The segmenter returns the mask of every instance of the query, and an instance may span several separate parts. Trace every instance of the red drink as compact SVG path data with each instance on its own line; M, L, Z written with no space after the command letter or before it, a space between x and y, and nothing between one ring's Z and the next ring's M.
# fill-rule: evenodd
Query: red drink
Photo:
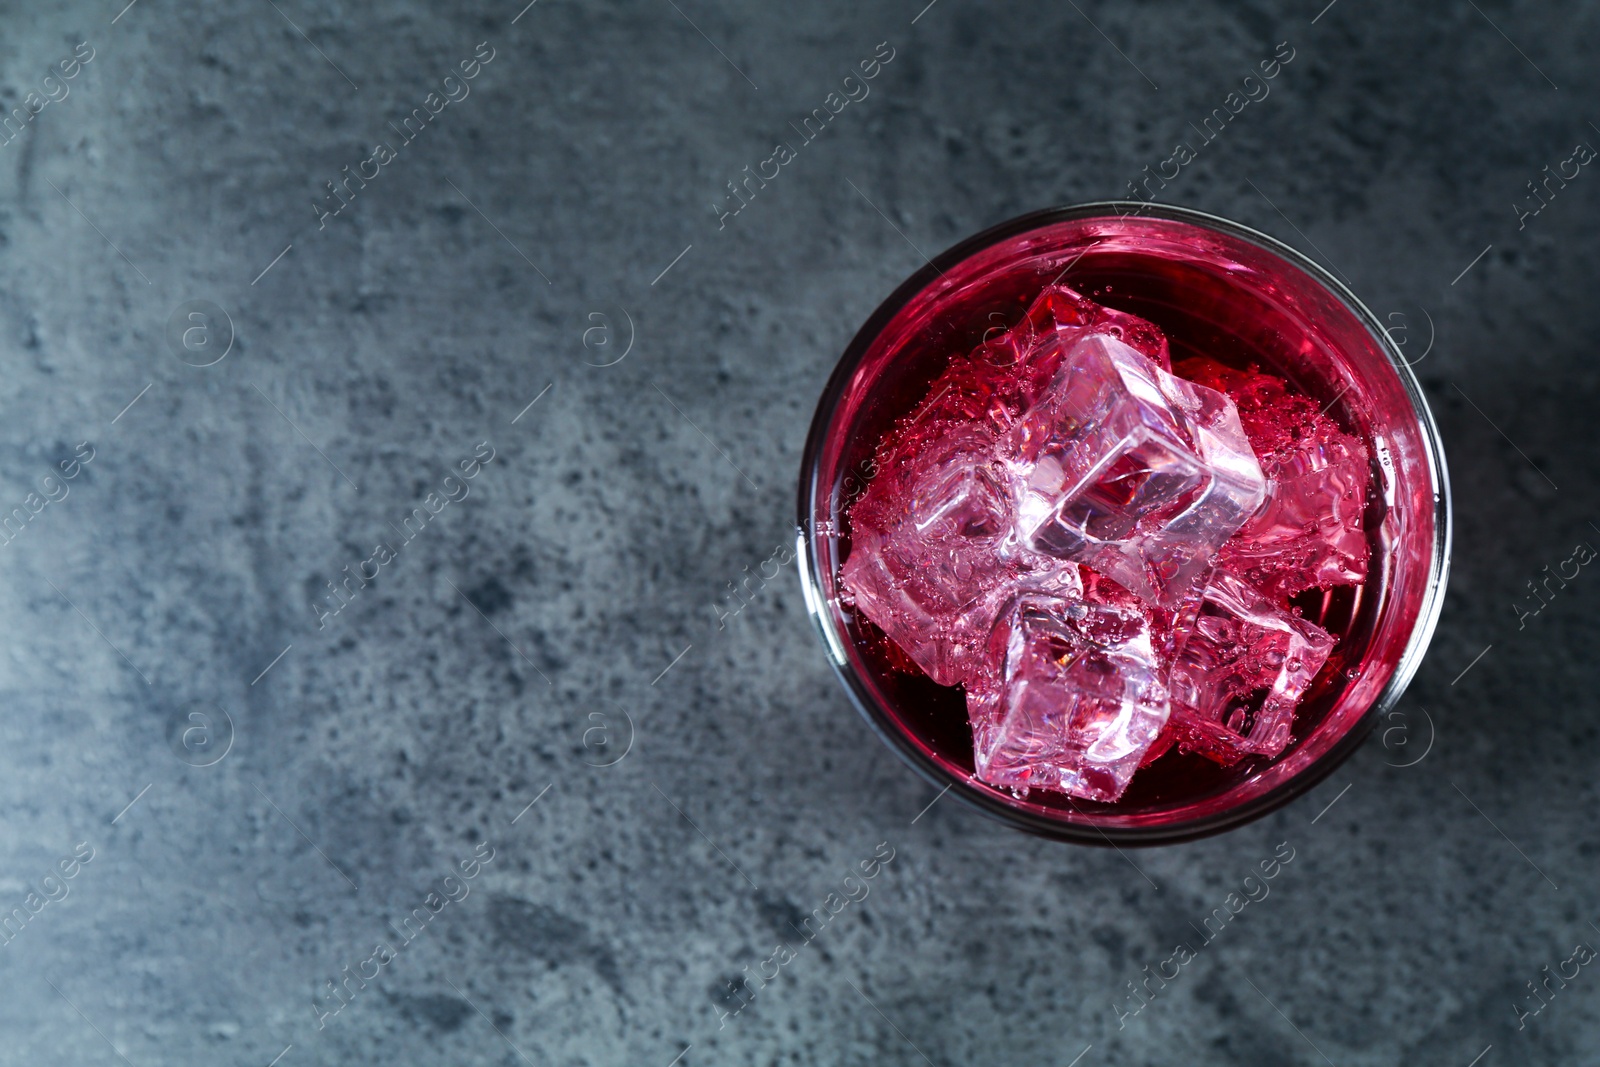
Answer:
M1369 311L1320 268L1270 238L1192 211L1128 206L1110 203L1042 213L1005 224L950 250L886 300L853 341L822 398L807 448L801 486L800 515L806 596L844 683L871 724L929 779L1008 821L1034 831L1087 842L1156 843L1214 832L1277 807L1320 780L1362 740L1374 719L1397 700L1427 645L1442 599L1449 540L1448 488L1438 439L1417 385ZM851 550L848 509L871 474L877 442L922 401L950 361L1014 325L1042 290L1058 280L1104 306L1149 320L1167 336L1173 363L1201 356L1241 370L1254 363L1319 402L1344 430L1366 443L1372 482L1361 525L1371 547L1366 584L1300 594L1294 604L1339 642L1295 713L1294 741L1278 757L1250 757L1229 766L1174 749L1140 771L1119 799L1106 805L1039 790L1021 798L975 779L965 694L905 668L905 656L864 618L841 604L840 566Z

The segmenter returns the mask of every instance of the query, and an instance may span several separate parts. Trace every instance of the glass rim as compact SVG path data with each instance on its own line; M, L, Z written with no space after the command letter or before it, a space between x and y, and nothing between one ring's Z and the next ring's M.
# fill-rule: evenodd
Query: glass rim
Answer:
M1451 492L1442 439L1418 380L1379 319L1342 280L1298 249L1251 227L1197 209L1111 199L1047 208L1005 220L961 241L932 257L881 301L843 351L818 400L801 459L796 539L800 578L807 609L822 638L831 665L856 708L878 736L931 785L949 791L966 804L1019 829L1058 840L1104 846L1175 844L1232 829L1283 807L1321 783L1364 742L1379 718L1395 706L1414 676L1433 637L1442 610L1449 569L1453 529ZM1102 826L1090 819L1080 823L1053 819L1009 805L935 763L894 724L858 678L845 651L846 636L835 629L826 609L814 541L818 470L832 419L858 365L881 333L906 306L955 265L1007 239L1058 223L1097 218L1125 218L1146 216L1190 224L1250 243L1300 269L1343 305L1364 326L1400 380L1417 420L1434 489L1433 539L1422 603L1404 650L1379 694L1357 720L1314 762L1263 794L1216 813L1162 826Z

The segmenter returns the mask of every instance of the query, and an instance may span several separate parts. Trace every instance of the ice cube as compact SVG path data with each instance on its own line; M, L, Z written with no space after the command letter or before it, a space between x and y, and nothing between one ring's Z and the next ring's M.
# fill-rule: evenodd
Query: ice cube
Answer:
M1016 324L986 339L969 354L953 356L946 370L929 386L928 394L907 419L910 426L947 420L982 423L1002 435L1048 386L1058 370L1061 356L1074 340L1092 334L1102 334L1129 345L1164 370L1172 369L1167 341L1157 326L1128 313L1104 307L1063 286L1055 285L1039 295Z
M1217 550L1261 507L1266 483L1239 423L1233 402L1223 393L1176 378L1124 343L1100 333L1072 339L1047 390L1007 434L1005 452L1012 470L1017 521L1023 542L1033 550L1086 564L1153 604L1174 609L1199 586ZM1052 338L1046 349L1066 343Z
M1028 592L1010 599L1000 613L987 649L988 674L969 690L969 714L974 732L975 768L980 780L1021 793L1040 787L1103 803L1117 800L1166 722L1169 710L1144 609L1132 595L1097 598L1091 582L1087 599L1076 600Z
M1011 585L1012 591L1044 594L1070 600L1082 599L1085 594L1084 572L1076 563L1037 553L1016 545L1012 565L1014 575Z
M994 438L977 424L937 422L918 426L891 455L879 476L851 509L852 545L841 575L857 607L939 685L956 685L969 675L977 651L989 634L998 605L995 594L1012 571L998 548L1012 530L1010 504L994 454Z
M1276 756L1290 741L1295 708L1334 647L1335 638L1289 609L1282 608L1237 576L1219 567L1213 574L1173 667L1170 679L1173 727L1184 748L1228 765L1247 755Z
M1219 562L1264 591L1286 598L1304 590L1364 582L1370 549L1361 522L1370 478L1367 446L1361 439L1345 432L1309 398L1290 392L1284 380L1257 372L1233 370L1206 359L1187 360L1178 368L1188 378L1225 391L1237 401L1241 423L1268 481L1268 503L1219 552Z
M1075 340L1090 334L1103 334L1128 345L1168 372L1172 369L1167 339L1155 325L1134 315L1102 306L1063 285L1051 285L1038 296L1017 324L998 337L987 339L975 355L996 368L1025 371L1024 377L1032 389L1030 400L1053 379L1062 349L1047 347L1046 342L1058 341L1069 347Z

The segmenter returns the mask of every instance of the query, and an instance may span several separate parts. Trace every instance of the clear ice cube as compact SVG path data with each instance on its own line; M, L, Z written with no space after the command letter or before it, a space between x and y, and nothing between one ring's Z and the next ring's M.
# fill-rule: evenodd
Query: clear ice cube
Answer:
M1011 531L1010 500L994 457L994 438L977 425L945 422L919 426L917 438L896 454L851 511L852 546L842 574L858 608L938 684L955 686L970 676L977 651L988 636L998 606L994 594L1011 572L998 547Z
M1138 351L1107 335L1093 334L1072 339L1047 390L1009 432L1005 445L1015 471L1016 514L1022 539L1032 550L1086 564L1153 604L1174 609L1200 585L1215 553L1259 508L1265 496L1265 480L1241 428L1233 402L1224 393L1171 376ZM1065 343L1051 339L1046 348Z
M1366 579L1369 548L1362 521L1370 475L1367 446L1361 439L1347 433L1310 398L1289 392L1284 380L1257 372L1233 370L1203 358L1184 362L1184 375L1226 392L1236 400L1242 425L1268 481L1268 501L1220 552L1217 561L1263 591L1288 598L1304 589L1362 583Z
M1135 349L1166 371L1172 368L1167 339L1155 325L1134 315L1102 306L1067 287L1053 284L1038 296L1015 326L998 337L986 341L975 354L992 367L1020 372L1032 398L1055 377L1060 354L1080 338L1091 334L1106 335Z
M1291 738L1295 708L1334 647L1335 637L1290 610L1279 606L1239 577L1220 568L1214 571L1170 673L1173 727L1184 748L1228 765L1247 755L1274 756L1282 752Z
M969 712L973 728L976 773L980 780L1021 793L1034 788L1051 789L1093 801L1110 802L1120 797L1149 747L1160 734L1169 714L1168 695L1161 681L1148 618L1136 598L1092 576L1083 600L1027 592L1008 601L998 617L988 648L989 663L1000 665L1000 674L969 688Z

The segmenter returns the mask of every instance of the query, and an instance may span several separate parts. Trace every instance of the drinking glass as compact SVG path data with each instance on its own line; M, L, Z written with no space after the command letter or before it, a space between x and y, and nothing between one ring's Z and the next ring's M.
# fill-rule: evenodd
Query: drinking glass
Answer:
M1000 224L945 251L906 281L877 308L849 345L821 396L804 453L799 488L798 558L807 605L844 690L878 735L933 785L1016 828L1087 844L1161 844L1220 832L1280 807L1321 781L1360 745L1377 719L1395 705L1424 655L1442 606L1449 561L1452 513L1442 444L1419 384L1380 321L1337 278L1291 247L1245 226L1190 209L1108 201L1041 211ZM841 601L840 568L850 549L849 507L869 483L877 443L919 401L950 360L1013 325L1043 288L1058 281L1102 304L1149 319L1166 333L1174 361L1202 355L1239 367L1255 364L1321 401L1329 415L1368 443L1373 479L1363 521L1372 551L1365 585L1304 593L1294 604L1340 641L1297 709L1293 741L1277 758L1252 757L1228 767L1175 749L1139 771L1117 802L1102 804L1037 789L1023 798L975 779L964 692L895 665L904 661L872 624Z

